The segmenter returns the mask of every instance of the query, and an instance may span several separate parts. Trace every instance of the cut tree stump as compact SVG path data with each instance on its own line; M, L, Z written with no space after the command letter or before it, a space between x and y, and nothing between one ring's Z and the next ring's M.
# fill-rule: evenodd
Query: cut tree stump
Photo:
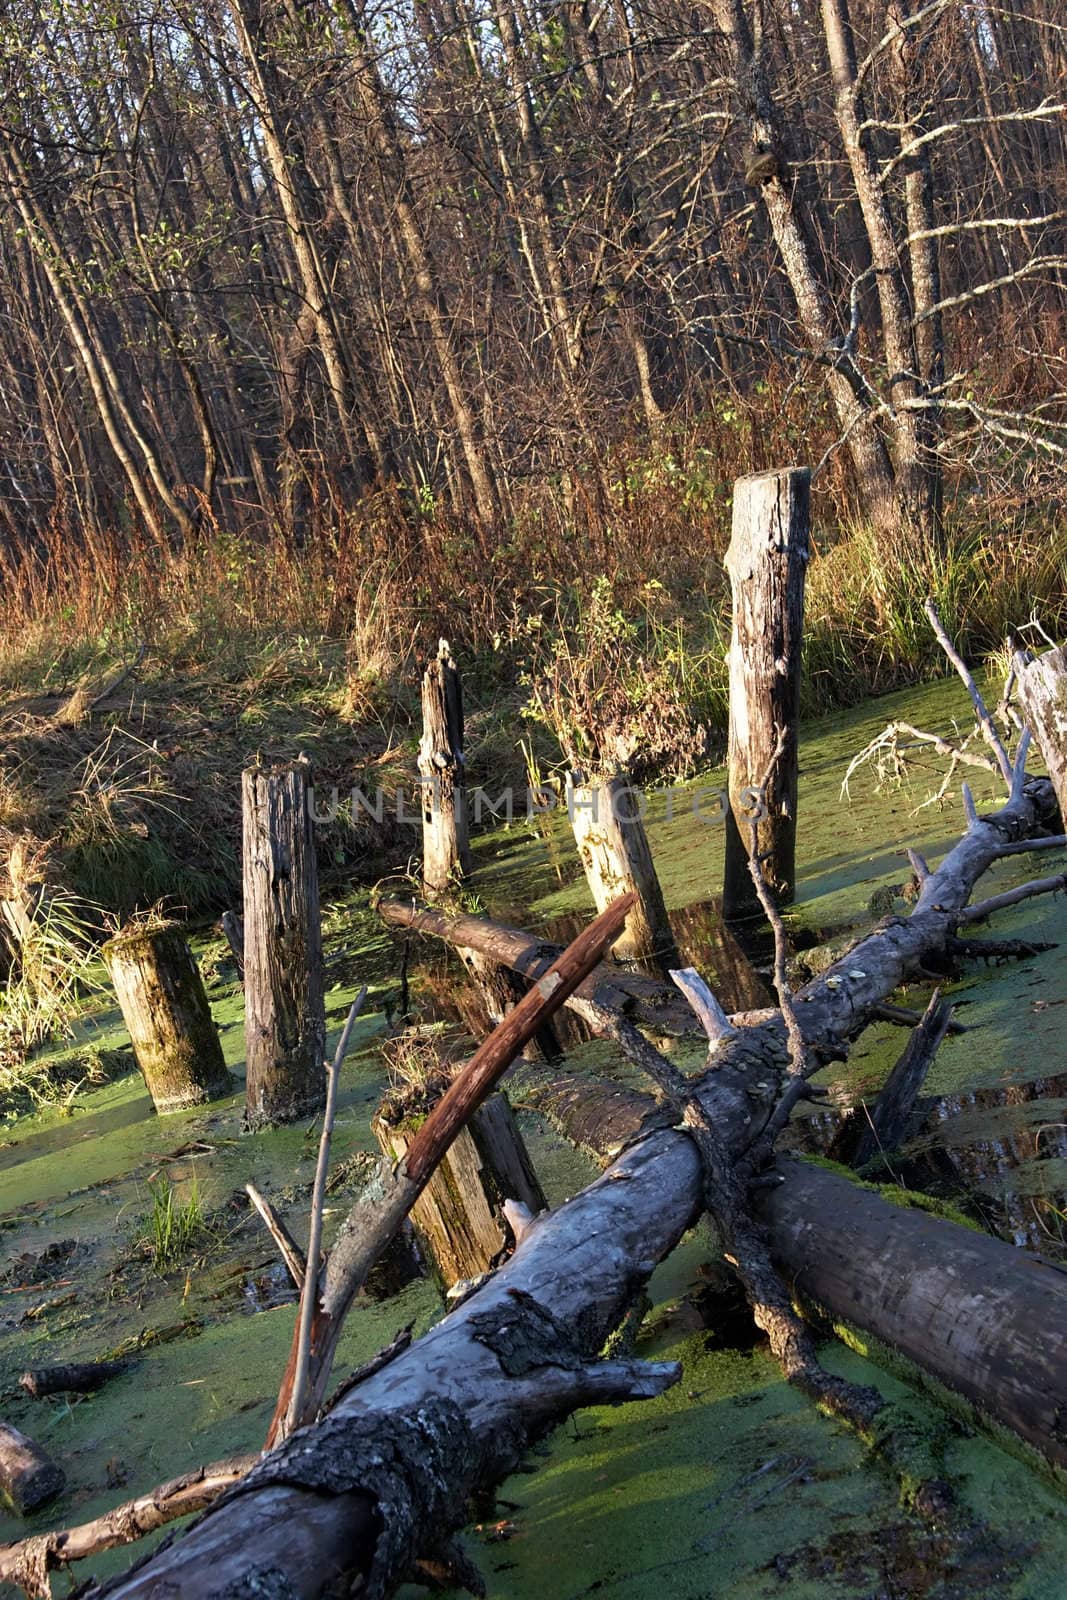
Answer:
M461 680L446 640L439 641L438 654L427 667L422 682L423 730L418 753L418 769L423 782L421 799L423 827L423 884L428 893L442 892L471 870L465 785L464 730Z
M623 893L633 893L637 897L613 954L660 975L682 964L674 940L642 817L638 794L625 776L619 774L587 783L580 774L571 773L568 778L567 801L568 814L583 867L598 913Z
M723 909L724 920L736 923L763 919L749 867L750 826L758 805L756 792L773 762L758 824L758 847L764 878L778 904L788 902L794 894L797 805L797 743L805 573L809 555L810 469L796 468L744 476L735 482L731 541L725 559L731 582L733 619L729 655L729 742ZM781 729L785 743L774 761Z
M410 1213L414 1227L445 1290L463 1280L478 1278L498 1261L509 1240L502 1209L505 1200L520 1200L536 1216L547 1204L507 1097L500 1092L490 1096L456 1137ZM425 1119L425 1111L401 1113L386 1105L371 1124L382 1150L399 1161L405 1154L416 1129Z
M102 952L133 1047L135 1057L158 1114L178 1111L220 1098L231 1091L232 1085L197 963L180 928L172 923L155 929L134 924L106 943Z
M243 937L247 1079L245 1124L251 1129L291 1122L322 1109L326 1094L325 1042L326 1035L318 881L312 820L308 804L310 768L306 761L271 768L253 767L243 773Z
M1021 652L1015 658L1019 697L1028 724L1038 744L1057 798L1062 819L1067 826L1067 647L1057 646L1030 662Z
M27 1515L52 1498L65 1486L65 1474L41 1446L11 1425L0 1422L0 1488L18 1514Z

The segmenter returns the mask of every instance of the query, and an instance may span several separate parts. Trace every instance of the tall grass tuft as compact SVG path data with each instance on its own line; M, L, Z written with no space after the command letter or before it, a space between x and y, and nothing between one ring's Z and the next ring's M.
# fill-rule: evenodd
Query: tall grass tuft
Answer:
M213 1235L203 1212L198 1186L194 1178L185 1201L179 1199L175 1188L165 1176L149 1181L151 1207L138 1243L149 1252L154 1270L164 1275L178 1267L192 1254L208 1245Z

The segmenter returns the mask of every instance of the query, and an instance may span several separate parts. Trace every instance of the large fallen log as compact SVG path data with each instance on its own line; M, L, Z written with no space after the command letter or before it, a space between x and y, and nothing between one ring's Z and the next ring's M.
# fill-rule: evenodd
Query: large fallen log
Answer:
M1021 1436L1055 1466L1067 1468L1067 1443L1061 1423L1067 1398L1067 1274L997 1238L917 1209L887 1203L878 1192L814 1163L783 1156L776 1167L782 1182L758 1195L755 1206L767 1229L773 1258L797 1294L840 1321L872 1335L973 1406L977 1415ZM518 1100L547 1117L561 1133L596 1159L609 1159L620 1144L662 1121L662 1112L650 1097L609 1083L539 1066L524 1067ZM718 1110L729 1113L725 1096L714 1096ZM600 1111L610 1112L602 1132L597 1130ZM705 1080L699 1097L707 1105L710 1088Z
M440 938L460 950L474 950L532 981L542 976L561 951L560 945L480 916L438 910L409 899L381 899L377 909L385 923ZM588 1014L588 1003L616 1010L648 1029L670 1037L703 1036L703 1031L687 1001L671 985L631 969L605 962L598 965L565 1005L583 1017ZM736 1013L735 1024L771 1017L771 1011Z

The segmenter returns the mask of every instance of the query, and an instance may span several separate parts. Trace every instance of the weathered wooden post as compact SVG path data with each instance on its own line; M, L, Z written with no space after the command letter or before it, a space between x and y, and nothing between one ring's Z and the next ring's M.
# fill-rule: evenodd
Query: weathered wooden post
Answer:
M296 1120L323 1107L326 1093L325 1042L326 1033L318 885L313 824L308 805L310 767L304 760L271 768L253 767L243 772L243 897L246 1070L246 1125L252 1129Z
M1024 652L1017 653L1015 659L1019 697L1027 723L1039 747L1058 800L1062 819L1067 828L1067 647L1057 646L1031 661Z
M791 900L795 887L799 699L805 574L809 555L810 505L810 468L792 468L745 476L735 482L731 542L725 558L732 589L733 615L729 660L729 741L723 908L724 920L738 922L762 917L749 868L750 824L758 807L758 848L765 880L779 903ZM755 794L773 762L762 803ZM778 760L774 760L780 733L785 738Z
M446 640L441 639L436 657L429 663L422 680L423 731L418 752L418 768L422 782L423 856L423 881L426 892L441 892L468 873L471 867L465 785L464 734L461 680Z
M520 1201L535 1215L546 1208L546 1202L506 1095L498 1091L485 1102L453 1141L411 1211L413 1225L444 1288L487 1272L498 1259L508 1240L502 1208L506 1200ZM383 1151L398 1160L405 1154L417 1128L425 1121L426 1108L422 1096L415 1096L408 1106L398 1100L383 1107L371 1126Z
M618 774L591 781L574 772L568 778L566 798L569 817L582 864L599 913L622 894L634 892L637 898L613 953L659 973L681 966L643 821L640 796L626 776Z
M173 922L157 927L133 924L104 944L102 952L133 1047L135 1057L158 1113L178 1111L222 1097L233 1088L198 966L181 929Z

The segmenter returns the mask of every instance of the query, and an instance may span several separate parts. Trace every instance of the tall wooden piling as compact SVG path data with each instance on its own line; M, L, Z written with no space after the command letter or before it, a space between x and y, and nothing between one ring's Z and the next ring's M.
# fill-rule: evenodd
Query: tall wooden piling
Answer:
M438 652L425 671L422 683L423 731L418 752L418 768L422 782L423 859L423 883L427 893L441 892L468 873L471 867L465 783L464 732L461 680L446 639L439 642Z
M731 542L725 558L732 589L733 615L729 660L729 803L726 819L723 913L726 921L741 922L762 916L749 869L750 823L758 812L757 845L765 880L779 904L791 900L795 886L799 702L805 573L809 555L810 509L810 469L794 468L745 476L735 482ZM762 802L755 793L774 761ZM780 731L785 736L780 755L773 761Z
M158 1113L174 1112L217 1099L229 1093L232 1086L198 966L181 929L173 923L155 927L133 924L105 944L102 953L132 1042L135 1057Z
M641 813L640 796L624 775L613 775L590 783L571 773L567 788L568 813L585 874L599 913L624 893L632 892L638 897L613 948L616 955L659 974L681 966Z
M245 1122L251 1129L296 1120L323 1107L326 1092L325 1041L326 1037L319 899L313 825L308 806L310 764L300 761L271 768L253 767L243 773L243 889L245 1028L247 1073Z

